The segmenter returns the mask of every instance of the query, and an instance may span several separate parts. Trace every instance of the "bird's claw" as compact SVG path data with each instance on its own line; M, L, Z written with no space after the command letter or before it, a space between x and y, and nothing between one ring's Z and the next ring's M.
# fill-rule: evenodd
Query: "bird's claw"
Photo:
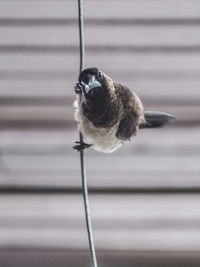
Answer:
M75 90L76 95L77 94L82 94L84 87L84 85L78 82L78 84L77 82L74 88Z
M79 151L79 152L85 149L90 147L91 146L93 145L85 143L84 142L76 141L75 143L78 145L73 146L73 149Z

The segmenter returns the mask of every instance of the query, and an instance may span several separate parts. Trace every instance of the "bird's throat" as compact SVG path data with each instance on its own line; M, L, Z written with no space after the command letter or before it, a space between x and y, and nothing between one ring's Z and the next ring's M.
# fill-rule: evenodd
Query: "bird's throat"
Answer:
M101 127L105 128L113 126L118 121L120 113L120 106L118 102L113 100L110 96L105 96L107 97L99 97L98 99L88 100L82 104L83 114L86 118L92 122L97 127Z

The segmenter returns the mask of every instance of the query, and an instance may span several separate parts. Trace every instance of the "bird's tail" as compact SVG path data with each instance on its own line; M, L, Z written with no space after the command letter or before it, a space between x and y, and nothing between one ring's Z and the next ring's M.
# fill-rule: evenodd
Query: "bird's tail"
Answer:
M174 121L175 119L176 118L172 115L165 112L153 111L145 111L144 113L145 119L145 123L141 124L139 128L149 128L160 127L166 124Z

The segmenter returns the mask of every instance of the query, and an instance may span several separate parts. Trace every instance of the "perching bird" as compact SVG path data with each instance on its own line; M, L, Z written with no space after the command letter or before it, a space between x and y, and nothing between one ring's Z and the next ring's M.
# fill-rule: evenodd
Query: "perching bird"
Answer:
M75 91L78 95L78 97L74 104L75 104L75 119L78 121L79 129L87 143L76 142L74 149L79 150L92 146L96 150L104 152L112 152L119 148L125 141L130 140L131 137L135 136L138 129L141 128L157 127L169 122L175 118L171 115L164 112L148 111L144 111L142 103L137 95L131 91L128 87L115 82L108 76L97 68L93 67L84 70L79 74L78 82L75 87Z

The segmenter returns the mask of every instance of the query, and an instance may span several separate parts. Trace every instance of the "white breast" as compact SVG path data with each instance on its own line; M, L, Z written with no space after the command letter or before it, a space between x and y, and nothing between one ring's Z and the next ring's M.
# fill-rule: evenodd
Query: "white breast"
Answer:
M116 133L118 128L119 123L118 123L113 127L108 129L106 128L96 128L91 121L90 121L83 115L82 110L80 107L80 99L78 99L74 102L75 112L75 120L77 120L79 129L82 133L84 137L84 141L87 143L92 144L94 149L100 151L108 153L112 152L119 148L124 142L116 137Z

